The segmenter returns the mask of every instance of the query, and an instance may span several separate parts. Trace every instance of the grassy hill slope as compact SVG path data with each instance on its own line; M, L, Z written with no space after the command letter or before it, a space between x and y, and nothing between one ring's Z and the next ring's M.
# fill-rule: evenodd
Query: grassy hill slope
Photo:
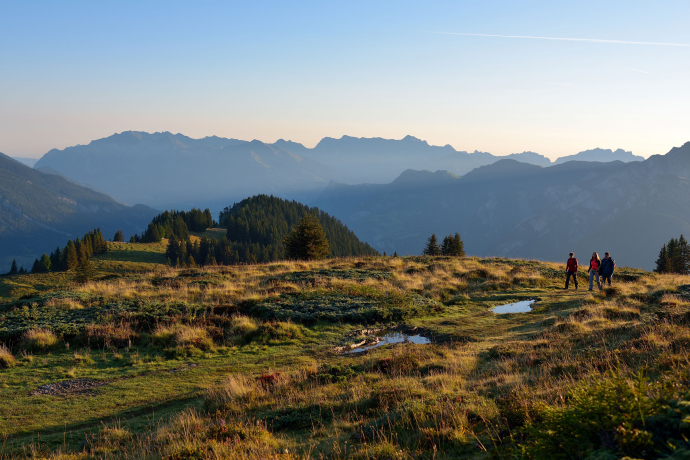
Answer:
M67 240L79 236L96 227L100 227L108 239L119 229L132 233L141 231L156 213L153 209L139 205L133 207L122 205L106 195L68 181L60 176L42 173L17 162L0 153L0 249L0 274L9 270L11 260L15 259L29 270L34 259L45 252L49 253L58 246L64 246Z
M14 276L0 279L0 338L14 358L0 356L0 431L7 437L0 458L43 458L290 459L621 458L663 458L688 452L688 374L690 343L690 278L623 269L617 273L615 287L604 291L562 290L563 268L555 264L513 259L356 257L306 263L276 262L267 264L178 270L160 264L166 245L111 244L107 255L95 257L96 279L84 285L72 284L70 273ZM366 347L376 343L376 331L428 337L429 345L407 342L377 347L361 353L347 353L353 346ZM495 315L494 306L527 299L537 300L530 313Z

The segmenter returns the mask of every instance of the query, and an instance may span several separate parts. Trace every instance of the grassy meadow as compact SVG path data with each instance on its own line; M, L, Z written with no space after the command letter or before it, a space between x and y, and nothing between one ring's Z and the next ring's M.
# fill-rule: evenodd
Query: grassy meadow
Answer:
M94 259L97 277L84 285L75 284L71 272L0 277L0 458L99 459L453 459L549 459L690 458L690 277L660 275L625 268L617 271L613 288L589 292L582 281L579 290L563 290L564 266L526 260L431 257L376 257L176 270L165 265L165 244L109 243L109 252ZM349 354L351 347L374 345L377 333L390 331L429 338L431 344L398 343ZM530 313L495 315L492 307L521 300L536 300Z

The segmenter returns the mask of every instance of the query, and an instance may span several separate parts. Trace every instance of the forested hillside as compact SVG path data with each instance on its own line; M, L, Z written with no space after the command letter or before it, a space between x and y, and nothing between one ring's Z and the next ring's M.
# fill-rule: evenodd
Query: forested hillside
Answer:
M156 213L153 209L140 205L131 207L120 204L108 196L70 182L60 176L40 173L0 153L0 242L0 273L7 272L13 259L17 259L20 266L30 269L35 258L40 257L44 252L48 253L71 238L75 238L96 227L100 227L105 235L111 235L120 229L129 234L141 231Z
M171 265L180 266L229 265L245 263L269 262L286 258L283 240L307 213L318 219L326 234L329 244L330 255L334 257L373 255L379 254L369 245L362 242L342 222L322 211L296 202L265 195L258 195L225 208L219 217L220 226L227 227L226 233L220 240L202 233L215 225L209 210L202 211L194 208L190 211L167 211L155 217L141 236L132 236L130 243L157 243L165 238L169 240L166 255ZM189 231L203 234L200 238L192 238Z
M368 244L361 242L353 232L339 220L316 208L312 208L294 201L284 200L276 197L264 195L260 195L244 200L230 208L225 208L219 219L220 224L227 227L227 236L229 240L253 253L256 251L271 254L271 260L279 259L284 257L282 241L292 228L308 213L317 217L324 230L329 241L330 254L335 257L374 255L378 253Z

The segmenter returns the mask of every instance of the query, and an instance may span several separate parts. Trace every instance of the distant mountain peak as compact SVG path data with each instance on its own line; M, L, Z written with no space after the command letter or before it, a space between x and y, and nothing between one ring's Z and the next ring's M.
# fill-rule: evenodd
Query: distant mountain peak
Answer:
M553 164L561 164L568 161L586 161L603 162L620 161L625 162L644 161L644 157L633 155L631 151L626 151L619 148L615 150L598 148L588 150L582 151L574 155L565 156L557 159Z

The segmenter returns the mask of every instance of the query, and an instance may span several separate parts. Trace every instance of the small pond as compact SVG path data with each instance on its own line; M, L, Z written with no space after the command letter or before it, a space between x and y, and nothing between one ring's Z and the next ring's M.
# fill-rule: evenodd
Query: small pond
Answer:
M390 344L408 342L416 344L428 344L432 342L427 338L420 335L409 335L398 332L389 332L382 335L377 335L378 342L355 348L346 353L358 353L385 345Z
M530 312L535 301L536 300L527 300L498 306L493 308L493 312L498 314L515 313L521 313Z

